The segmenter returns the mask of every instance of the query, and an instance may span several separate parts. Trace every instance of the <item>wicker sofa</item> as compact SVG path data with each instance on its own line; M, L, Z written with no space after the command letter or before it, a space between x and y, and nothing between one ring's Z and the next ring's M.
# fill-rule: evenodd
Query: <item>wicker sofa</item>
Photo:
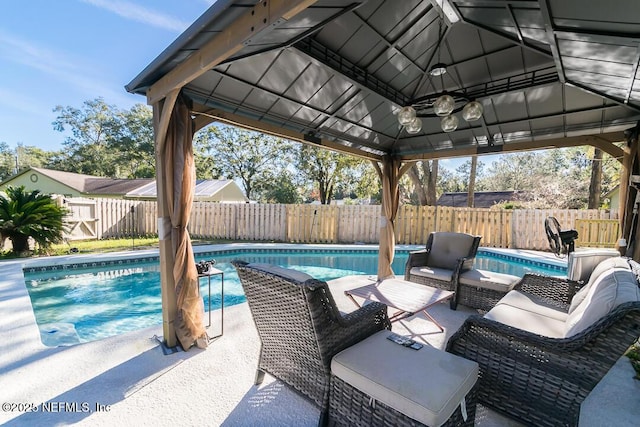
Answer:
M460 273L472 268L479 245L481 237L464 233L446 232L431 232L428 238L425 249L411 252L405 266L405 280L423 284L455 292ZM455 299L452 299L451 308L456 309Z
M544 426L577 425L581 403L613 365L640 336L640 290L635 273L631 270L627 259L618 257L605 259L592 272L587 283L559 278L528 274L484 316L470 316L448 342L447 351L477 361L480 366L478 399L480 403L528 425Z
M319 425L326 424L328 417L331 360L334 355L378 331L390 328L386 305L373 302L347 315L340 315L327 284L298 271L265 264L251 264L241 261L233 261L246 296L262 344L256 376L256 384L261 384L265 373L269 373L308 398L320 408L321 414Z

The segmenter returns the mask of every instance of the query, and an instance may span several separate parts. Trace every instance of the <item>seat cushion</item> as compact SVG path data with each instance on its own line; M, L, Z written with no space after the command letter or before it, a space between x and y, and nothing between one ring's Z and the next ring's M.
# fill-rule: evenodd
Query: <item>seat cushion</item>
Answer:
M640 301L640 290L635 274L629 270L622 268L613 268L601 274L595 282L590 287L584 299L573 311L567 318L565 328L565 336L570 337L583 331L608 314L619 305L626 302L636 301Z
M410 271L410 275L420 276L442 281L451 282L453 274L453 270L439 268L433 267L421 266L423 267L413 267Z
M459 281L462 284L479 288L484 288L502 292L505 294L513 289L515 285L520 279L518 276L475 269L470 269L460 274Z
M433 239L428 262L429 266L439 268L453 270L455 269L460 258L468 257L474 244L475 237L465 233L441 232L433 233Z
M381 331L375 334L334 356L331 363L331 373L371 397L424 424L431 426L440 426L450 417L476 382L478 373L478 363L425 345L419 351L404 347L387 339L391 331Z
M313 278L313 277L305 273L292 269L284 268L276 265L261 263L253 263L246 266L248 267L268 273L272 274L294 281L298 282L303 283L308 280Z
M626 269L630 270L630 267L626 258L621 257L613 257L607 258L600 262L593 270L586 285L581 288L573 297L570 304L569 313L572 313L583 301L589 292L594 283L599 279L601 275L615 268L620 269Z
M554 338L563 338L567 313L547 303L538 297L514 290L510 292L501 299L496 306L486 313L484 317L510 326L543 336Z

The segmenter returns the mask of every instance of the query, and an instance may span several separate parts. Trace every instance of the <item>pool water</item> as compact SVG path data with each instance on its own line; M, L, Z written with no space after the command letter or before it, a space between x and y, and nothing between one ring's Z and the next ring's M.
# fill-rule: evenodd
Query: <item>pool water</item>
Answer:
M25 282L30 295L35 316L45 345L57 346L92 341L162 323L159 266L157 261L105 267L25 273ZM326 281L348 275L363 274L376 274L378 257L376 251L360 251L355 253L322 251L314 253L287 252L218 254L198 256L195 261L217 259L216 267L224 272L224 305L228 306L244 302L245 298L236 271L230 263L234 259L287 266L306 273L315 278ZM486 253L479 253L475 264L477 268L521 276L530 271L550 275L563 275L564 271L498 258ZM220 309L220 276L211 276L211 310ZM397 252L392 267L396 275L402 275L408 252ZM206 310L208 307L208 278L200 278L200 287Z

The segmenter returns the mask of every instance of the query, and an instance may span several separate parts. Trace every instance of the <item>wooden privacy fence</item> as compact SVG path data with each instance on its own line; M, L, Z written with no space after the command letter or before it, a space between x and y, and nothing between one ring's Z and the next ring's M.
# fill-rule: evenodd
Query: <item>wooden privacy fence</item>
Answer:
M194 202L188 228L193 238L255 241L276 241L300 243L378 243L381 206L347 205L342 206L263 204L230 204L207 202ZM482 236L481 246L490 247L548 250L548 243L544 228L544 220L549 216L556 216L563 229L576 228L580 235L578 246L593 246L613 247L618 238L617 212L600 210L511 210L401 205L396 216L396 244L424 244L431 231L464 232ZM115 238L157 234L157 206L155 201L140 201L109 199L66 199L65 204L70 209L69 224L75 224L67 237L71 240L94 238Z
M576 219L575 223L578 234L578 238L576 242L577 246L590 247L601 247L614 248L620 236L620 227L619 220L605 219Z

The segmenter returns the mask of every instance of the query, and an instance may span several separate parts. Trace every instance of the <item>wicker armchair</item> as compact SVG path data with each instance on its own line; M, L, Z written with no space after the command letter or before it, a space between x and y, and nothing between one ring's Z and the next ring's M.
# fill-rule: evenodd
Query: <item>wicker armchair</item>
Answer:
M386 306L379 303L371 303L349 314L343 316L338 310L327 284L297 271L263 264L248 264L242 261L233 261L237 271L262 343L256 377L256 384L261 384L265 373L269 373L314 402L321 410L319 425L327 424L328 416L330 381L330 367L332 356L382 329L391 329Z
M447 351L478 362L480 366L478 402L528 425L542 426L577 425L581 403L613 365L640 336L640 302L628 302L620 305L607 315L576 335L566 338L550 338L519 329L476 315L469 317L460 329L452 336L447 345ZM583 283L564 279L527 274L514 289L542 298L549 305L567 312L571 298Z
M455 291L457 287L457 281L460 273L472 268L479 245L481 237L464 233L444 232L431 232L428 238L425 249L411 252L405 267L405 280L423 284L451 291ZM455 297L451 302L451 308L456 309Z

